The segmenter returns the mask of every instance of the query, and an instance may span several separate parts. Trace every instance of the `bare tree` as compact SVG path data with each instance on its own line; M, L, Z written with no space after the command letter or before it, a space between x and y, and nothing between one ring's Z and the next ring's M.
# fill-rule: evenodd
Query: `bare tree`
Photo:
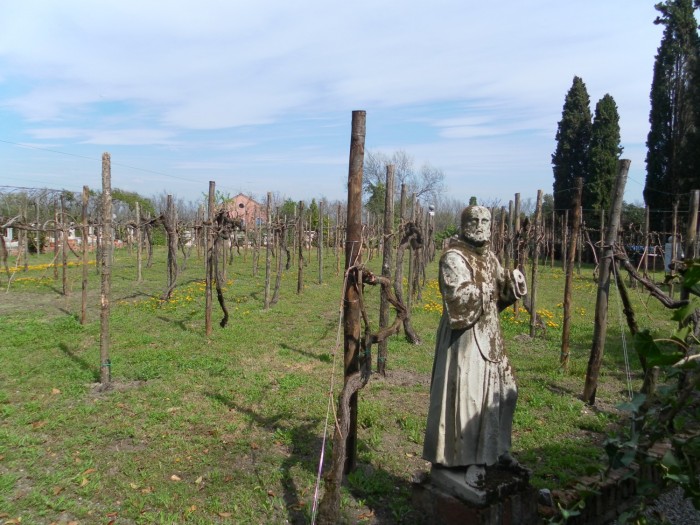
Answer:
M378 188L383 188L387 165L394 165L396 183L395 198L398 199L401 185L405 183L408 195L415 193L417 198L422 201L434 203L444 191L444 183L445 173L439 168L435 167L428 163L424 164L418 171L415 167L414 160L405 150L398 150L390 155L380 151L366 152L363 171L363 192L367 195L373 195Z

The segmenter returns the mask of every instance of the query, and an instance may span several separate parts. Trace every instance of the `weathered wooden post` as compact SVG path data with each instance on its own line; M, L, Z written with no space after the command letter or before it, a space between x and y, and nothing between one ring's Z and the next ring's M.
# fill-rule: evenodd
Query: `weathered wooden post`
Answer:
M88 225L88 216L89 190L88 186L83 186L82 195L82 240L81 244L82 250L82 267L81 312L80 322L82 326L86 324L87 293L88 285L88 236L89 232Z
M554 268L555 255L556 247L556 213L554 209L552 209L551 216L551 228L550 232L551 236L550 267L550 268Z
M505 254L505 261L504 268L509 269L511 268L511 263L513 247L513 239L514 235L513 230L513 200L509 200L508 215L507 238L507 244Z
M40 211L40 207L39 198L37 198L35 202L36 218L36 229L35 233L36 237L36 246L37 256L41 255L42 251L41 232Z
M576 191L574 200L572 224L573 222L573 229L570 241L569 249L567 253L563 310L562 338L560 358L560 364L564 369L568 369L569 359L569 346L571 322L571 308L573 284L573 275L577 244L580 233L581 213L581 203L583 184L583 179L580 177L576 177Z
M136 241L137 247L136 251L137 259L137 282L142 282L142 248L143 240L142 236L141 221L140 204L138 201L135 203L136 223Z
M68 244L66 224L66 220L67 218L65 208L65 199L63 194L61 194L60 199L61 236L61 249L62 283L62 292L64 296L68 296L69 294L67 279L67 258ZM26 235L28 240L28 232L24 234Z
M297 294L303 293L304 287L304 278L303 274L304 262L304 201L299 201L298 205L297 228L298 261L298 271L297 290Z
M169 300L173 290L175 288L178 270L177 265L177 217L172 194L168 194L166 198L166 210L164 223L166 232L168 250L167 257L167 288L162 299Z
M59 242L59 217L58 204L57 199L54 198L54 247L53 254L54 252L53 269L53 276L54 280L58 280L58 264ZM21 242L19 247L18 245L18 257L22 249ZM27 269L25 264L25 271Z
M599 277L592 347L588 365L585 384L582 397L583 401L594 406L599 373L603 355L607 326L607 317L611 267L615 264L613 246L616 240L619 226L625 185L631 160L621 159L618 163L618 174L613 193L612 204L609 217L609 223L605 235L605 241L602 247L604 252L599 265Z
M392 163L386 166L385 205L383 231L383 245L382 276L390 278L393 265L393 244L394 200L394 177L395 167ZM385 339L378 343L377 372L384 376L386 375L386 364L388 352L387 351L388 341ZM380 331L389 326L389 313L390 315L389 303L384 293L382 293L380 301L380 310L379 325Z
M407 275L406 300L405 304L409 312L411 312L415 289L414 286L414 250L409 245L409 255ZM409 206L410 207L409 216L410 223L414 223L416 215L416 193L412 193Z
M266 222L267 226L266 233L266 255L265 278L264 309L267 310L270 306L270 291L271 269L271 255L273 239L271 216L272 193L267 191L266 212ZM281 258L281 253L278 252L278 258Z
M649 207L647 204L645 207L644 241L644 249L643 274L645 278L648 277L648 261L650 244L649 241Z
M322 199L319 203L319 210L317 246L318 260L318 280L319 284L323 284L324 240L324 215L325 207L324 202Z
M664 268L672 277L676 275L674 261L676 261L678 257L677 249L678 247L677 239L678 235L678 211L679 201L677 196L675 196L673 204L671 250L671 268ZM669 288L669 295L672 299L674 295L674 280L668 280Z
M111 174L111 158L109 153L104 153L102 157L102 237L101 256L101 312L100 319L101 323L100 330L100 382L104 388L111 382L111 363L109 355L110 345L109 323L110 319L111 273L113 242L112 217Z
M506 210L504 206L501 206L500 210L499 233L498 258L500 263L503 265L505 254L506 247L505 246L505 230L506 214Z
M362 227L362 185L366 124L366 111L353 111L348 182L348 193L345 260L345 272L361 263ZM344 361L346 378L359 370L359 354L361 331L359 297L359 288L363 283L355 282L354 273L350 271L345 285L343 316L344 340ZM346 439L346 458L344 472L349 474L356 466L357 430L357 396L355 392L350 401L350 424Z
M212 332L212 294L213 272L213 247L214 241L213 237L214 227L213 223L215 203L215 181L209 181L209 185L207 217L206 223L204 228L205 234L205 330L206 336L210 336Z
M542 228L542 190L538 190L537 195L534 226L534 242L532 263L531 276L531 289L529 292L531 304L530 319L530 337L533 338L535 337L537 315L536 311L537 307L537 294L539 257L540 247L540 236Z
M583 214L582 205L579 208L579 220L578 229L579 233L578 238L577 263L577 274L581 276L581 272L582 254L584 245L583 236Z

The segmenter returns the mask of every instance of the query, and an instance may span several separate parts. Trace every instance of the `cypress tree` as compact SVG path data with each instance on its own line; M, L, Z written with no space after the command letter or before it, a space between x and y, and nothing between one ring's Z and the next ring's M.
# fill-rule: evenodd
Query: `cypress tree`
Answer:
M592 127L589 157L589 178L584 181L583 205L584 209L605 210L609 209L612 194L617 173L618 160L622 152L618 109L612 95L606 94L596 105Z
M566 96L564 105L556 136L557 146L552 158L554 177L553 191L555 207L558 213L562 214L566 210L571 208L575 191L575 178L580 177L587 181L589 168L589 151L592 126L590 108L590 99L585 85L581 77L575 76L571 87Z
M660 14L654 23L665 27L655 60L651 92L650 129L647 140L647 173L644 195L646 204L654 211L670 210L675 200L698 184L698 175L691 170L691 161L695 155L690 138L694 134L695 120L698 112L693 103L693 89L695 85L693 75L699 49L697 27L692 0L667 0L654 6ZM667 229L662 220L666 214L652 214L652 226L656 229Z

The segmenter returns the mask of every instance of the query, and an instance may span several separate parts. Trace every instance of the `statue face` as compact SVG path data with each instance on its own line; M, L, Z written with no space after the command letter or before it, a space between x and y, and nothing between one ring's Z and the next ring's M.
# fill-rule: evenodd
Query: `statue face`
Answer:
M491 217L488 209L480 206L473 206L468 208L463 215L462 220L462 236L470 243L476 246L482 246L490 240L491 230Z

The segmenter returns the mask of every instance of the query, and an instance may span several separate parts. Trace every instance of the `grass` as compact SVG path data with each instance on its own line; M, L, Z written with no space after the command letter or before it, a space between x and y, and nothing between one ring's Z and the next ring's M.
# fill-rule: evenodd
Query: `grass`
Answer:
M135 257L122 249L114 258L110 353L114 389L101 393L94 386L99 377L99 275L90 267L88 324L79 324L81 267L68 268L71 294L64 298L44 255L28 272L17 272L9 286L4 273L0 280L0 523L99 523L132 524L169 523L305 523L309 519L323 435L331 376L337 393L342 381L342 348L337 348L341 277L335 275L332 254L325 263L324 284L318 284L314 256L306 269L304 294L296 295L296 268L284 273L280 303L263 311L264 255L257 276L252 275L251 254L237 256L227 270L226 297L231 316L228 328L219 329L220 311L215 303L213 336L204 336L203 260L191 257L170 303L157 300L166 284L164 251L156 251L153 268L144 269L144 282L136 283ZM616 407L626 396L622 334L614 288L611 294L609 327L595 410L580 402L592 337L596 287L590 267L575 277L570 369L562 373L559 362L564 274L560 268L541 267L538 309L547 324L546 333L530 340L527 314L510 310L501 315L508 351L517 375L520 396L514 424L513 452L533 473L533 485L557 489L601 468L601 441L619 422ZM410 505L410 478L416 470L427 468L421 454L440 298L432 264L422 298L413 308L413 322L424 343L414 347L398 335L389 341L388 378L375 377L359 394L358 470L348 478L343 495L343 512L347 522L415 523L418 519ZM671 330L664 310L639 289L632 291L639 324L664 334ZM640 368L628 338L634 389L640 386ZM368 311L377 312L377 290L366 288ZM377 270L376 257L368 264Z

